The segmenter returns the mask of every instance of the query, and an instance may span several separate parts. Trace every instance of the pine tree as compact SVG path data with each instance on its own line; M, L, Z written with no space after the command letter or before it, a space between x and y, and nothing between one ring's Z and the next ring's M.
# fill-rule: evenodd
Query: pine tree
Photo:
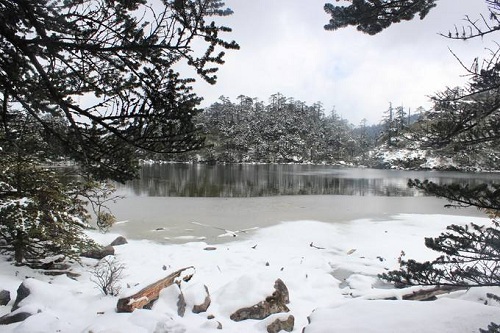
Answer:
M194 70L198 76L211 84L215 83L217 68L223 63L224 49L238 49L237 43L224 41L220 35L231 30L207 19L231 14L222 1L214 0L163 1L129 0L102 1L96 0L69 1L65 0L5 0L0 3L0 236L19 263L53 254L75 257L83 248L94 245L82 233L88 217L81 196L81 186L64 183L53 172L42 168L43 161L61 157L76 161L82 170L96 179L129 180L137 175L139 157L146 152L162 154L177 154L201 148L203 144L200 129L194 124L201 98L194 94L190 85L194 78L182 76L174 69L181 63Z
M434 260L421 263L414 260L401 260L399 270L391 271L380 275L383 279L393 282L398 286L421 285L447 285L468 287L483 286L500 286L500 184L470 186L454 184L448 185L440 185L427 181L411 180L409 186L421 189L430 194L448 199L453 207L467 207L472 206L482 210L491 218L492 222L488 226L473 224L463 226L453 224L447 227L447 231L435 238L425 238L425 244L428 248L444 254Z
M13 254L16 264L36 264L38 260L50 256L60 255L74 259L82 252L98 246L85 235L83 230L89 227L89 215L87 211L87 201L92 200L99 193L100 182L87 183L83 188L82 183L62 178L62 174L46 168L42 165L58 156L60 151L54 151L46 140L44 128L29 113L16 112L10 120L9 132L5 132L5 128L0 128L0 137L8 136L10 140L4 141L0 154L0 239L6 246L5 250ZM94 196L88 191L94 191ZM106 215L109 221L110 215Z
M397 135L398 130L397 128L397 124L395 118L394 109L392 105L392 103L390 103L389 107L386 111L384 115L384 117L382 121L382 125L385 131L381 134L387 139L387 144L389 147L394 145L394 141Z
M7 250L13 253L16 264L29 264L37 260L50 256L62 255L76 260L80 253L96 246L82 231L90 226L87 224L89 216L86 210L86 203L79 198L79 188L73 184L64 184L54 172L37 165L35 161L26 159L16 160L13 156L2 151L0 155L0 214L0 237L7 246Z
M325 27L326 30L335 30L349 26L356 26L358 30L371 35L377 34L394 23L398 23L405 20L412 20L417 13L422 20L435 5L438 0L382 0L378 1L374 0L352 0L350 5L344 6L340 6L327 3L324 7L324 11L332 17L329 23Z
M30 114L63 149L64 153L99 178L111 178L122 181L135 177L137 169L137 152L144 151L159 153L180 153L200 148L203 143L199 130L193 124L193 119L199 111L200 98L193 93L190 84L194 78L180 76L173 67L183 62L209 83L215 83L217 67L223 63L224 49L237 49L238 44L221 39L220 34L231 30L206 20L212 17L229 15L232 11L224 8L224 3L216 0L164 1L155 0L109 1L86 0L80 1L50 0L4 0L0 4L0 120L4 127L9 127L12 114L21 109ZM46 114L65 120L63 128L46 121ZM10 105L17 105L22 108L13 109ZM197 47L191 47L191 43L197 43Z
M367 124L367 119L363 118L360 123L358 127L357 135L358 135L357 139L359 150L359 154L355 154L357 155L361 155L361 159L362 161L366 160L368 150L370 146L370 140L368 135Z

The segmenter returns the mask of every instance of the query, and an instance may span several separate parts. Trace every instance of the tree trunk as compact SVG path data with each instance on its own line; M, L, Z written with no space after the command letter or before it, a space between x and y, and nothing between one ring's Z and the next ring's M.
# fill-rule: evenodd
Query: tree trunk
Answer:
M117 312L131 312L136 309L140 309L153 304L159 297L161 290L175 283L180 284L181 280L188 282L190 280L194 272L194 268L191 266L179 270L158 281L151 284L131 296L119 299L117 303Z
M23 264L22 263L24 259L24 249L25 245L24 243L25 241L24 232L20 230L16 230L16 237L14 243L13 241L14 251L14 256L16 264L17 265Z

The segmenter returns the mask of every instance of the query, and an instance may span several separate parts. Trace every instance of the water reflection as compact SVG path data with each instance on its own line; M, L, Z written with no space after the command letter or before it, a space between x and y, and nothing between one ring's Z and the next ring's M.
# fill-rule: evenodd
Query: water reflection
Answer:
M411 178L428 179L440 184L455 182L474 184L485 182L500 182L500 174L496 173L482 174L474 174L454 172L408 171L382 170L311 165L223 165L179 164L173 163L144 165L140 173L140 178L123 185L117 185L119 190L138 196L183 197L254 197L288 195L340 195L363 196L421 196L420 192L407 188L407 181Z

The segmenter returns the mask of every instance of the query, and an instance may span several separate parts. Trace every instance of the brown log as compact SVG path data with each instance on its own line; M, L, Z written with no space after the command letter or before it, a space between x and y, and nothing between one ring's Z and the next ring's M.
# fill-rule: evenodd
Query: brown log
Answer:
M415 291L410 294L403 295L402 299L404 300L425 301L436 300L438 295L449 293L460 290L464 290L468 287L456 286L437 286L431 289L426 289Z
M153 302L157 300L162 289L163 289L175 283L180 283L179 277L186 282L190 280L193 274L191 272L183 276L183 272L194 268L191 266L179 270L156 282L152 283L133 295L118 300L117 305L117 312L131 312L137 309L141 309L147 306L151 306Z
M402 297L403 300L424 301L430 301L438 299L436 296L461 290L466 290L468 287L458 286L437 286L430 289L423 289L412 292L408 294L404 294ZM397 297L391 297L389 298L384 298L387 300L397 300Z

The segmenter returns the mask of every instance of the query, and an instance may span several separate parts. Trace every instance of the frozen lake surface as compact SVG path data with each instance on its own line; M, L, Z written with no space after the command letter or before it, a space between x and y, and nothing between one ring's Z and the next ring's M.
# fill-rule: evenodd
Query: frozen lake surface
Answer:
M121 187L128 195L136 196L215 197L263 197L283 195L344 195L367 196L415 196L420 194L416 190L407 188L408 179L428 179L437 183L449 183L456 182L474 184L485 182L500 181L500 173L476 173L425 171L410 171L339 167L320 165L241 164L217 165L168 163L144 165L141 170L139 179L132 181Z
M236 232L238 238L247 237L254 229L277 224L284 221L314 220L332 223L344 223L361 218L374 218L387 219L399 213L485 216L474 208L464 209L444 208L445 200L423 196L420 192L406 187L409 178L428 179L438 183L460 182L473 184L500 181L500 173L477 173L382 170L305 165L220 165L214 166L190 164L155 164L144 166L140 179L118 186L118 193L126 197L111 206L119 222L112 230L133 239L148 239L165 242L183 242L203 239L209 243L217 243L228 240L233 234L224 230Z

